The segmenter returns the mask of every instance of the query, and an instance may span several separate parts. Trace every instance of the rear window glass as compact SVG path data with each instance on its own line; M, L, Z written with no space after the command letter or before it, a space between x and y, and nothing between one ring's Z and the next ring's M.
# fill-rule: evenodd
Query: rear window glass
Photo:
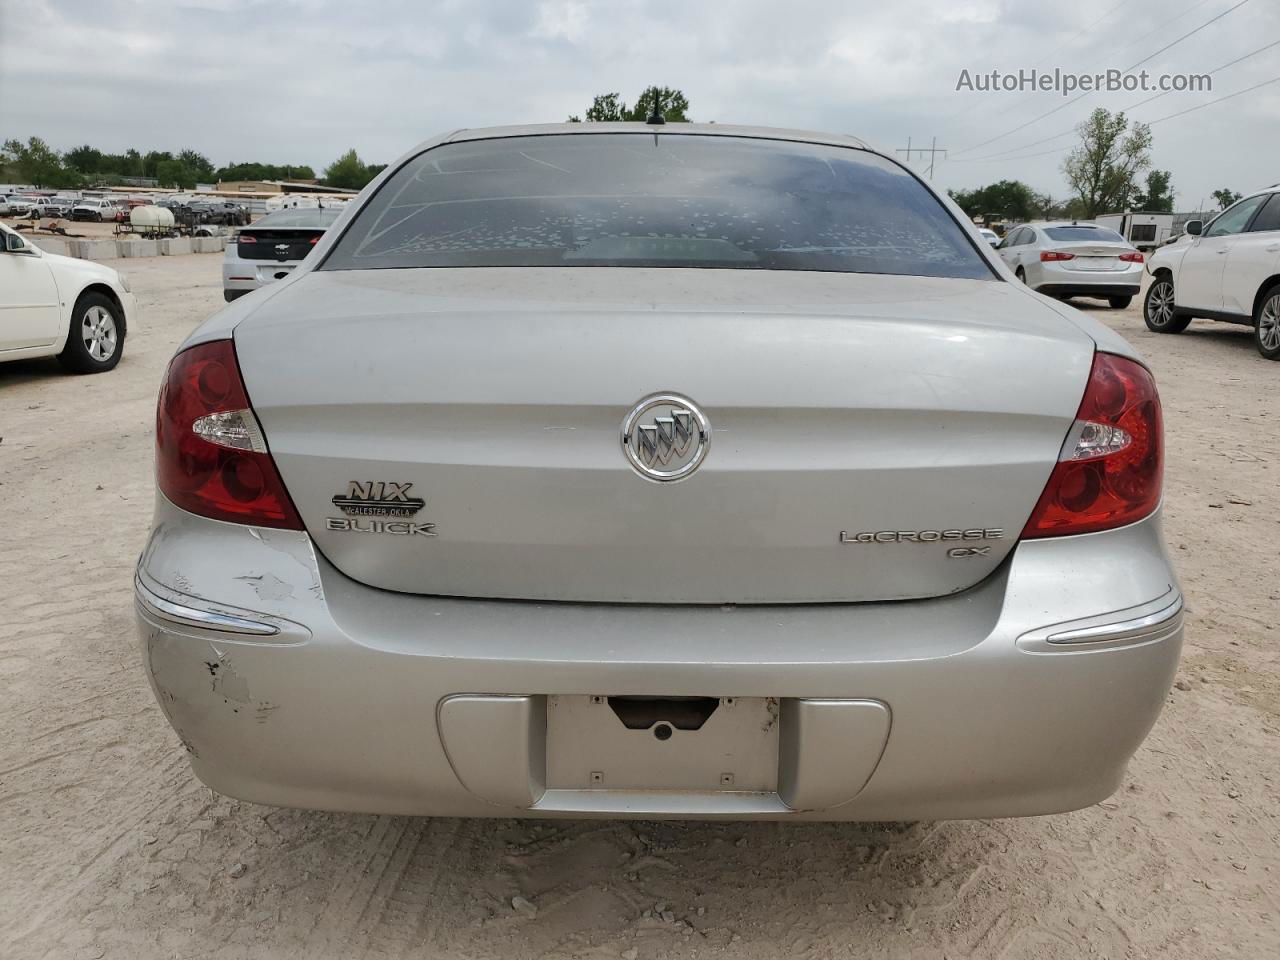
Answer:
M254 228L297 229L325 229L335 221L340 214L339 209L317 208L292 208L271 213L266 215L254 223Z
M576 134L494 139L443 145L420 154L395 173L359 213L327 259L322 269L361 269L482 266L648 266L833 271L992 279L993 273L948 211L911 175L886 159L854 149L758 139L649 132L632 134Z
M1051 240L1060 241L1126 242L1118 232L1104 227L1080 225L1041 228Z
M1255 218L1250 227L1251 232L1270 231L1280 230L1280 193L1274 193Z

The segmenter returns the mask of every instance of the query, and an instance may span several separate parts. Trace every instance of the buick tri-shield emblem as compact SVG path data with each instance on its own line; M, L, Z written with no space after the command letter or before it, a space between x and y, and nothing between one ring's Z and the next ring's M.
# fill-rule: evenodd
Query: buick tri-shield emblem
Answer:
M687 398L676 394L657 394L644 399L627 415L622 427L622 448L629 462L642 477L659 482L680 481L696 470L706 456L711 436L711 428L707 419L694 403Z

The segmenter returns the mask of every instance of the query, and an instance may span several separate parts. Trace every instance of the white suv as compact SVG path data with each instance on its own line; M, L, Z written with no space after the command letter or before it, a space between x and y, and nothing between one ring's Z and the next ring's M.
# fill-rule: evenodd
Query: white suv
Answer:
M1204 226L1198 220L1188 222L1184 239L1161 248L1150 257L1147 268L1153 277L1144 302L1144 318L1149 329L1163 333L1180 333L1196 317L1253 325L1257 349L1267 359L1280 360L1280 184L1239 201Z

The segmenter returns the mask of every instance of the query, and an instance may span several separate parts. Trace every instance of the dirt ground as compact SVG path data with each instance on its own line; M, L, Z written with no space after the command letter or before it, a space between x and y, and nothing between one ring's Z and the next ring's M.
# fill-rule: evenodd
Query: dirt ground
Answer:
M0 364L0 501L6 507L0 569L0 958L495 958L824 957L1001 958L1268 958L1280 956L1280 565L1280 365L1260 359L1245 328L1198 322L1183 336L1151 336L1134 308L1097 314L1137 344L1153 364L1164 396L1168 439L1166 530L1188 598L1187 644L1177 686L1121 790L1105 803L1070 815L1015 821L837 825L556 822L416 819L273 810L214 795L195 780L144 679L134 638L130 575L150 520L153 401L164 365L183 335L221 304L218 256L126 260L142 311L119 369L105 376L70 378L51 361Z

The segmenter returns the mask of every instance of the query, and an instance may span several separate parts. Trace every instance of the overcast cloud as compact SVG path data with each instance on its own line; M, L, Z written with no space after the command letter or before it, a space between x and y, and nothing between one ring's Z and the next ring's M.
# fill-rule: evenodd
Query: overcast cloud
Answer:
M960 71L1126 68L1240 0L1073 0L1068 4L1023 0L850 0L823 2L804 0L712 0L363 2L318 0L0 0L0 139L39 135L61 150L87 142L105 150L196 148L219 165L232 161L308 163L318 170L352 145L368 162L386 162L437 131L503 123L557 121L584 110L594 93L618 91L629 101L649 83L680 87L690 99L693 118L853 133L886 151L936 138L953 155L936 165L935 180L945 187L973 186L1009 176L1060 198L1068 192L1059 168L1064 153L983 160L1068 130L1098 105L1121 110L1145 98L1131 93L1096 94L984 147L969 149L1063 103L1056 93L956 93ZM1246 190L1280 181L1280 82L1154 127L1156 166L1172 170L1179 209L1191 209L1218 186ZM1144 66L1155 73L1204 72L1280 38L1280 2L1253 0ZM1211 93L1172 93L1134 110L1132 116L1149 121L1280 76L1279 45L1216 75ZM1061 138L1021 152L1036 155L1071 143Z

